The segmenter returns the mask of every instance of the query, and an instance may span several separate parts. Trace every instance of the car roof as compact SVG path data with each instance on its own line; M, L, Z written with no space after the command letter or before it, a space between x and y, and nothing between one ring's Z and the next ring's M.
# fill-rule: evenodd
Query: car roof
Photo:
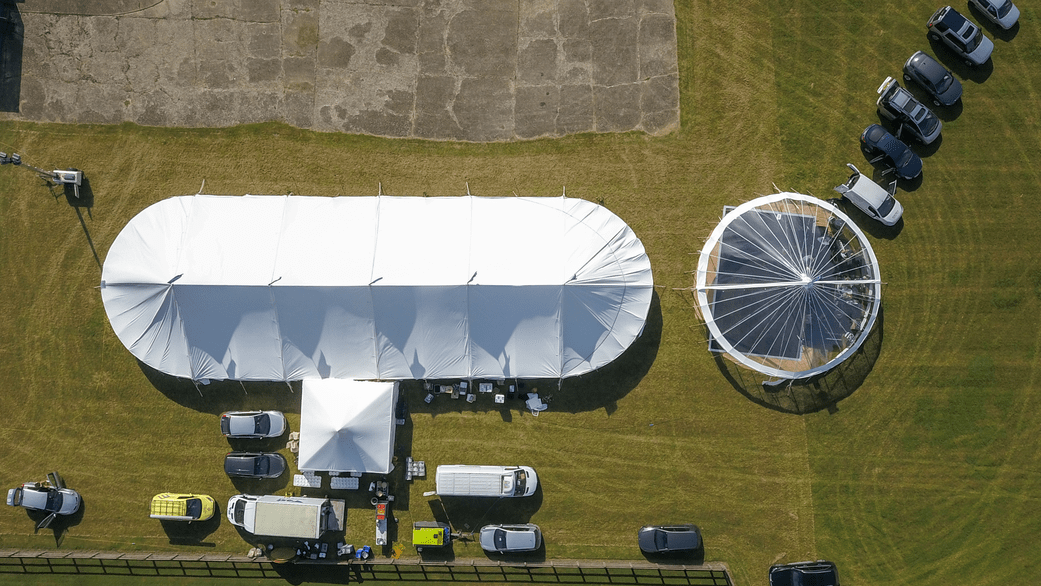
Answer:
M866 176L861 173L857 177L856 181L850 189L853 191L874 207L878 207L890 196L889 192Z
M908 64L925 77L933 81L940 81L948 74L948 70L931 56L921 51L917 51L909 60Z

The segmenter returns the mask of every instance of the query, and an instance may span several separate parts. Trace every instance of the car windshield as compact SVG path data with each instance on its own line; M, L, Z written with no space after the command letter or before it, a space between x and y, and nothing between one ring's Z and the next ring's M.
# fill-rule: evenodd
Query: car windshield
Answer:
M261 413L255 417L255 429L257 434L265 435L269 432L270 428L270 420L269 416L265 413Z
M201 517L202 509L202 500L197 498L192 498L186 500L186 515L194 519L197 519Z
M241 525L244 520L244 513L246 504L245 500L238 500L235 505L233 513L234 521L237 524Z
M939 124L939 120L933 115L929 114L929 112L923 108L925 114L922 118L917 120L920 129L923 135L927 136L933 133Z
M514 486L514 496L522 496L525 494L526 484L526 474L523 470L519 470L515 473Z
M261 456L255 457L255 466L254 473L259 475L263 475L269 473L269 461L267 457Z
M1011 0L1007 0L997 8L997 16L1002 17L1006 16L1011 10L1013 4Z
M63 504L63 495L57 490L48 491L46 510L51 512L60 510Z
M501 550L506 549L506 532L502 529L496 529L493 536L493 542L496 549Z
M898 160L896 160L896 167L903 167L909 163L913 155L912 151L909 149L905 149L899 156Z
M890 194L883 202L878 209L879 215L882 217L886 217L891 212L895 205L896 201Z

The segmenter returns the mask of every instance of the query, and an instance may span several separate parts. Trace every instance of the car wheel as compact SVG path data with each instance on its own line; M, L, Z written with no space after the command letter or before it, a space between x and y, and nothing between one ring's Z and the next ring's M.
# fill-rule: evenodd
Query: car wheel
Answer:
M965 61L966 66L973 67L975 64L971 61L967 59Z
M903 78L906 82L910 82L912 77L905 73L903 76Z
M938 35L934 33L930 33L929 36L930 39L935 41L939 41L940 39L939 35Z
M933 100L934 105L938 107L943 105L941 103L939 100L938 100Z

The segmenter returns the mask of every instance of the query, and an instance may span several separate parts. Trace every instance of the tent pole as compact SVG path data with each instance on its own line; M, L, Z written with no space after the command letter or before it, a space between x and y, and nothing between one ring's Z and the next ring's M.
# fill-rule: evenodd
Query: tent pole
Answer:
M247 392L243 382L242 380L239 380L240 386L245 394L248 395L248 392Z
M283 381L286 383L288 388L291 393L294 393L293 389L290 382L287 380Z
M194 379L192 379L192 382L200 396L200 397L204 397L204 396L199 387L198 382Z

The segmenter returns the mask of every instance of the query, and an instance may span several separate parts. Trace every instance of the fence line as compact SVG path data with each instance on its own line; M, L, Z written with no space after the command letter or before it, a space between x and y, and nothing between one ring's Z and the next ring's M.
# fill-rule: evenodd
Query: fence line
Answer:
M0 550L0 574L95 574L99 575L273 578L284 579L290 576L306 576L317 581L324 577L336 577L338 581L384 581L473 582L516 582L562 584L619 584L713 586L734 586L728 568L722 563L694 565L578 560L550 560L543 562L511 562L488 560L437 561L378 559L364 562L300 561L288 564L276 564L266 559L224 554L154 553L126 553L90 551L32 550Z

